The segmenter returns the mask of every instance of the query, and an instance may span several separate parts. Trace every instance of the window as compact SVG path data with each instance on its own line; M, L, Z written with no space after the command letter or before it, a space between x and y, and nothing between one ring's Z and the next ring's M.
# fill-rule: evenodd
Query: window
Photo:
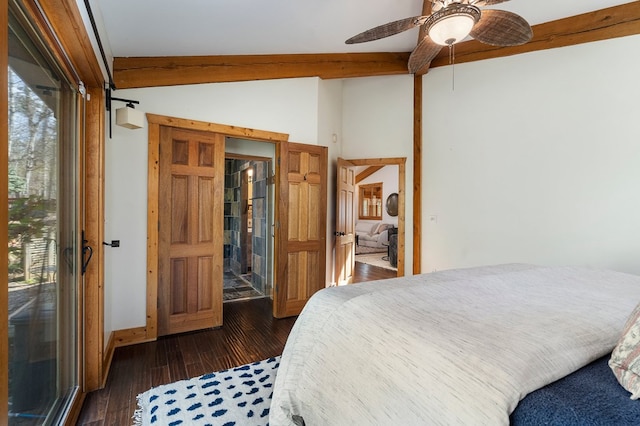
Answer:
M8 151L9 236L8 240L9 362L9 425L57 424L63 420L70 403L78 390L78 292L79 284L78 245L79 241L77 131L77 107L80 97L73 85L68 82L47 51L19 7L13 4L9 12L8 93L9 120Z
M382 211L383 207L382 202L382 183L374 183L370 184L359 185L359 219L370 220L382 220Z

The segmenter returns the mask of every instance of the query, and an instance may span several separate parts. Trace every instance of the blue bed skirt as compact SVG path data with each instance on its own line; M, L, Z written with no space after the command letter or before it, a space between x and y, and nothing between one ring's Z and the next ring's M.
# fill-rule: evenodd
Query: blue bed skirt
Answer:
M515 426L544 425L583 426L640 425L640 400L631 400L630 395L617 381L607 363L610 357L609 355L599 359L577 371L526 396L519 404L511 416L511 424Z

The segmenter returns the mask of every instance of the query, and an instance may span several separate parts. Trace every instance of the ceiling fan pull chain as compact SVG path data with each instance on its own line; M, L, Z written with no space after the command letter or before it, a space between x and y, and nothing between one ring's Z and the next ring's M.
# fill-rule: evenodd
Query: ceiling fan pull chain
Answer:
M453 44L449 44L449 64L451 65L452 69L452 91L456 90L455 89L455 44L451 43Z

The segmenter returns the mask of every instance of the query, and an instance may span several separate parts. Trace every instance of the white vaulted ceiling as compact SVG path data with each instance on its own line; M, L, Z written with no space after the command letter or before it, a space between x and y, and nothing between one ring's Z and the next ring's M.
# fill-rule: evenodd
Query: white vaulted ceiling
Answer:
M355 45L345 45L346 39L369 28L391 21L421 14L423 0L90 0L108 57L154 56L237 55L273 54L376 52L409 52L415 47L418 34L416 29L378 41ZM626 3L630 0L512 0L489 8L509 10L521 15L532 25L538 24ZM79 8L84 9L84 0L78 0Z

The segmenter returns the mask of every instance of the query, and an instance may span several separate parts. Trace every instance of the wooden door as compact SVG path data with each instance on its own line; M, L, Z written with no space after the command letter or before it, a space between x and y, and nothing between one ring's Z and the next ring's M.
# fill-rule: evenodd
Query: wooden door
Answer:
M223 249L224 136L212 133L182 130L163 126L160 130L159 207L158 269L158 335L165 335L218 326L222 325Z
M354 217L355 207L355 193L356 189L355 178L355 166L351 163L338 157L337 168L336 224L335 263L336 282L338 285L349 284L353 282L353 276L355 264L355 221Z
M314 293L326 286L326 213L327 191L327 147L289 143L278 144L277 176L279 189L277 204L276 241L276 281L274 285L274 316L280 318L299 314L307 301Z

